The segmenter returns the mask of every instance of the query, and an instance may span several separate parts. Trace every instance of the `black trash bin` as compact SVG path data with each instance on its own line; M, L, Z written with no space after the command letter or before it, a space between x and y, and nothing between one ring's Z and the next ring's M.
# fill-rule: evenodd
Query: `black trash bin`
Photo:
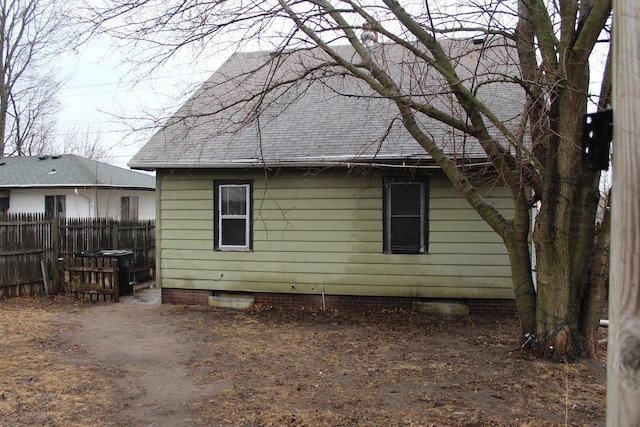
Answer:
M130 280L131 274L131 269L133 261L133 256L134 252L131 250L124 250L108 249L95 252L84 252L80 253L80 256L87 257L96 257L113 258L117 259L119 272L118 274L119 292L120 296L133 294L133 287Z
M129 295L133 293L133 287L131 284L131 269L133 261L133 256L134 252L130 250L117 250L103 250L96 253L107 258L116 258L118 262L119 275L118 273L119 291L120 295Z

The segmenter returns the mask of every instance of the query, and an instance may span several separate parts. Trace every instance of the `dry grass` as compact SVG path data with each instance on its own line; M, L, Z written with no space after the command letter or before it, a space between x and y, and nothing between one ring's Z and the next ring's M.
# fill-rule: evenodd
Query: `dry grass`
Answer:
M570 364L557 364L532 359L518 348L516 321L501 319L441 320L405 312L366 314L345 314L303 311L291 312L267 309L242 312L183 307L163 307L160 315L170 319L190 357L189 371L193 384L206 385L209 395L192 403L184 425L211 426L587 426L604 425L605 369L601 364L587 361ZM84 349L62 341L60 331L82 327L69 321L69 312L93 309L73 300L20 299L0 301L0 426L47 425L53 426L136 425L135 403L123 403L113 378L123 374L112 367L97 366ZM128 418L117 418L126 408Z
M269 426L559 426L604 425L605 371L602 365L588 361L567 365L534 360L518 348L516 322L507 320L440 320L404 312L363 315L266 310L253 313L205 313L189 320L200 333L192 335L191 340L204 337L205 358L195 360L192 366L194 375L207 381L224 379L219 392L201 405L203 425L219 425L229 421L232 425Z
M27 425L81 426L94 425L105 425L106 415L114 404L116 392L102 368L88 364L66 364L64 352L73 352L81 349L60 348L55 337L62 326L58 319L69 311L78 309L77 301L61 298L56 301L27 298L0 301L0 426Z

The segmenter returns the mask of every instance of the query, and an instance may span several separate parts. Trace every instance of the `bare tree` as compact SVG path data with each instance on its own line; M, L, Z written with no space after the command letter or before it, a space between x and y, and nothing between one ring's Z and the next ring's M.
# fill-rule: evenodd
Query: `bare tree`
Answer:
M35 154L44 150L52 137L53 117L58 107L54 97L60 86L59 78L43 68L52 55L58 51L65 36L64 20L55 2L48 0L0 0L0 157L7 155L22 155Z
M101 131L95 131L89 127L84 130L76 128L70 130L66 135L62 141L56 152L64 154L75 154L87 158L107 163L111 163L113 159L109 154L108 149L103 145Z
M122 1L105 1L105 8L93 9L93 23L140 50L140 60L159 65L181 50L190 49L200 56L229 47L273 50L276 57L268 66L275 71L265 73L264 84L244 99L253 113L246 118L258 120L263 94L283 90L294 81L284 82L273 78L287 53L319 47L324 56L306 64L301 63L300 79L327 71L357 78L381 97L392 101L405 128L433 159L470 204L504 241L510 258L515 296L522 328L522 343L542 357L571 360L582 353L593 328L583 326L602 309L602 301L590 302L588 262L594 254L595 221L598 203L600 170L584 165L581 144L584 116L590 101L597 106L598 96L590 93L591 72L589 62L597 42L608 37L612 0L578 0L551 2L536 0L469 2L463 6L445 6L430 2L404 5L395 0L364 2L358 0L264 1L251 0L215 1ZM495 173L512 192L513 214L508 218L482 197L473 182L471 170L461 167L464 157L450 156L424 123L434 119L449 126L453 131L480 144ZM484 70L471 70L471 75L461 75L458 65L464 58L447 49L443 39L478 36L485 42L500 39L516 54L501 60L517 65L516 73L481 74ZM523 93L524 107L508 124L480 95L482 85L489 80L515 86ZM390 43L403 48L403 64L415 64L412 72L394 76L391 60L370 47L373 42ZM530 237L533 205L540 206L533 231L537 264L536 287L532 273ZM601 67L602 99L606 101L611 90L609 61ZM420 73L437 73L443 85L439 88L421 87ZM444 108L431 94L435 90L448 97L451 106ZM339 49L338 44L349 44L350 50ZM491 54L488 48L478 55Z
M5 127L5 154L9 155L26 156L43 154L51 151L55 139L54 135L56 130L55 114L59 111L59 103L55 97L61 84L53 75L49 74L40 77L27 74L30 77L24 80L28 85L17 84L8 95L9 102Z

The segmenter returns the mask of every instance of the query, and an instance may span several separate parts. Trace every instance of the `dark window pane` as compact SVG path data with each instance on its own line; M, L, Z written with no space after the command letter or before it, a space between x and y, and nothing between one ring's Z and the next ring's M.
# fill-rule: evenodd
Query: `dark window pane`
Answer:
M222 228L221 232L222 240L221 244L224 246L244 246L247 244L246 239L246 219L222 219Z
M54 196L45 196L45 213L46 217L54 217L55 211L55 200Z
M50 218L52 217L57 218L65 218L66 198L63 194L59 196L45 196L45 215Z
M246 215L246 187L229 186L225 186L221 187L222 195L222 215Z
M396 217L391 219L391 250L410 250L416 252L420 250L422 245L421 238L421 218L417 217Z
M420 215L421 211L421 185L418 183L404 183L402 184L394 184L390 185L391 197L391 215Z

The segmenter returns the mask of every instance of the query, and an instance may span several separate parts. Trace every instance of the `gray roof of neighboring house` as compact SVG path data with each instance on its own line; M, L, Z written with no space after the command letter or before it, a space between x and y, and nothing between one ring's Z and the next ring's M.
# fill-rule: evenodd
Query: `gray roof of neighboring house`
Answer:
M396 105L391 101L376 94L362 81L347 75L337 67L319 67L310 72L310 68L327 60L325 54L318 49L299 51L237 53L221 66L165 124L128 163L130 167L139 169L286 166L307 166L371 162L378 163L411 160L428 163L430 158L403 127ZM484 46L475 44L470 40L451 40L442 44L457 64L456 69L461 78L470 82L474 75L479 97L509 128L516 129L523 109L524 96L520 86L503 81L519 74L514 48L505 47L503 38L493 42L487 41ZM406 49L394 44L379 44L371 48L378 62L385 64L402 90L463 120L467 119L451 101L452 96L444 79L423 61L417 62ZM468 159L487 159L478 142L434 120L420 116L419 120L424 130L450 155ZM356 55L350 45L335 48L343 55ZM257 96L268 83L276 88L263 97Z
M155 177L71 154L64 155L15 157L8 157L0 158L0 188L29 188L52 187L88 187L111 188L124 188L146 190L155 190Z

